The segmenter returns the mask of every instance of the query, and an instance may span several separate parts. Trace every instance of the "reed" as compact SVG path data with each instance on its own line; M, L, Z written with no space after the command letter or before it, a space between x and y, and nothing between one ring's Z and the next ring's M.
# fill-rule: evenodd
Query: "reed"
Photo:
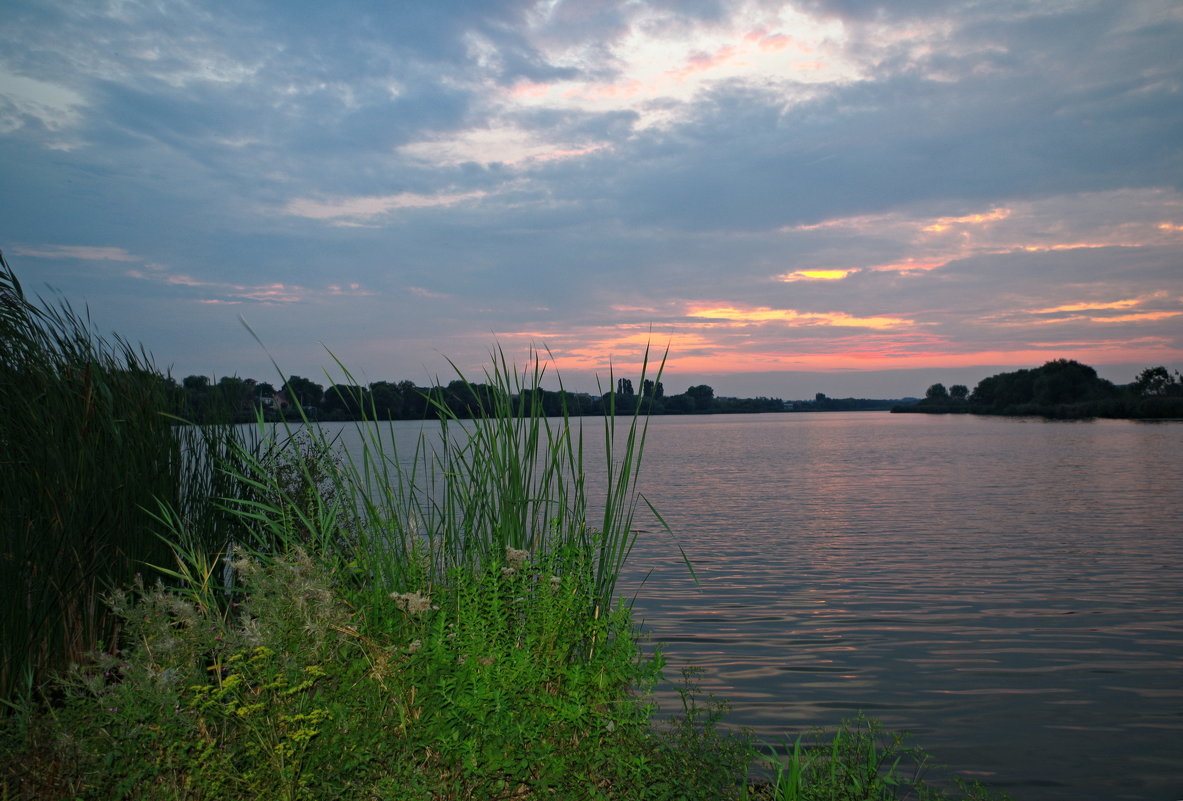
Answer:
M466 403L428 395L428 419L411 454L401 453L390 421L379 421L376 409L361 397L353 400L366 411L354 427L360 448L342 449L315 422L278 423L272 457L256 457L241 447L236 455L240 468L226 471L238 487L249 489L253 496L227 501L255 533L252 545L281 551L295 544L354 563L378 594L416 589L423 581L442 582L452 568L479 569L503 559L510 549L540 556L579 554L590 572L595 590L590 613L604 613L612 606L617 578L635 541L634 521L641 499L636 482L648 429L641 403L627 418L618 418L612 405L602 421L604 490L590 498L586 477L583 418L570 416L565 402L558 417L545 416L540 393L549 361L536 351L525 368L517 368L497 347L480 383L470 380L453 364ZM307 458L276 462L290 441L304 441ZM357 384L347 368L337 360L347 385ZM648 377L650 361L646 350L641 381ZM664 359L657 365L654 383L659 380Z
M100 599L105 590L128 583L148 562L162 563L169 558L169 546L159 539L151 512L161 502L176 510L194 534L211 540L236 521L213 507L210 499L228 489L213 467L216 451L226 451L233 432L228 426L210 429L178 428L168 413L176 407L175 385L154 368L149 354L119 338L108 340L94 334L92 321L63 302L56 305L29 300L9 265L0 254L0 483L0 642L0 701L27 695L54 673L115 638L117 621Z

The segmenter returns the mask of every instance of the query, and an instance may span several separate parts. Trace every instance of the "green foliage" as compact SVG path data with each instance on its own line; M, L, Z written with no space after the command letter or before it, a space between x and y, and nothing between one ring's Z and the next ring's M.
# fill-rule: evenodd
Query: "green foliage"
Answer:
M933 401L946 401L949 397L949 393L945 386L939 382L930 386L926 392L926 399Z
M1070 360L1058 359L1036 368L998 374L982 380L966 399L965 386L957 385L946 391L942 384L931 385L925 399L912 406L895 406L892 411L904 412L996 414L1012 416L1035 415L1051 418L1070 419L1097 417L1122 418L1160 418L1183 417L1183 385L1163 367L1145 369L1135 382L1123 388L1098 377L1095 368Z
M63 303L57 307L29 301L7 263L0 260L0 431L0 701L30 693L52 675L114 636L116 621L98 598L104 590L128 583L145 562L169 562L169 548L156 537L153 513L162 502L184 519L192 535L210 544L223 539L232 523L210 500L226 488L214 469L214 456L236 434L227 428L197 429L173 424L179 388L155 370L148 355L120 339L109 341L93 334L89 320Z
M1006 800L1006 795L993 794L981 785L952 781L958 791L953 795L946 789L926 781L925 776L929 769L929 757L923 750L908 744L905 735L886 731L875 721L860 716L844 723L834 732L814 731L807 739L799 738L786 748L783 757L770 748L763 763L772 776L768 781L746 788L743 797L765 801L893 801L910 797L922 801L951 801L954 797L972 801Z
M127 625L124 649L71 674L63 704L38 722L39 738L24 734L4 781L17 798L36 797L49 786L69 786L75 798L489 798L512 794L608 798L642 781L663 755L650 731L647 693L660 672L660 659L641 659L626 607L598 617L589 613L593 574L584 555L572 553L537 562L519 551L477 572L456 567L446 583L390 595L382 606L358 591L357 576L296 551L272 559L239 552L233 557L238 601L228 610L194 600L205 595L202 581L174 588L159 584L113 595L110 603ZM56 766L35 776L21 770L28 764ZM204 565L192 563L177 572L201 577Z
M1169 396L1178 397L1183 396L1183 382L1177 370L1173 376L1163 365L1143 370L1130 387L1138 395L1144 397L1160 397Z

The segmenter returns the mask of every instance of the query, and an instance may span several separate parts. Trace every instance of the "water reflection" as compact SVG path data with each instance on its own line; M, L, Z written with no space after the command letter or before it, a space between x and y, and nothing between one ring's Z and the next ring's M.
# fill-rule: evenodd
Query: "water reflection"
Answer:
M772 741L864 711L914 734L942 764L995 784L1021 801L1109 799L1173 799L1183 797L1183 536L1183 424L1049 423L1033 420L838 413L654 419L642 474L642 489L675 530L677 542L653 523L642 533L619 590L636 598L636 612L669 656L671 677L682 664L702 667L704 687L731 701L731 720ZM598 421L587 421L589 493L600 492ZM692 559L702 584L691 583L676 544ZM398 423L400 441L413 443L420 424ZM678 709L677 694L668 686L659 694L668 711Z
M655 420L645 469L645 491L674 527L703 582L692 588L667 542L654 534L640 544L632 566L637 576L652 570L636 605L673 662L704 666L708 688L732 700L733 718L769 738L864 711L918 733L943 763L987 776L1019 798L1163 798L1178 790L1183 761L1167 741L1183 732L1180 584L1183 499L1180 495L1182 426L1144 426L1122 422L1063 424L972 418L927 418L858 414ZM1125 755L1121 770L1110 764L1115 750Z

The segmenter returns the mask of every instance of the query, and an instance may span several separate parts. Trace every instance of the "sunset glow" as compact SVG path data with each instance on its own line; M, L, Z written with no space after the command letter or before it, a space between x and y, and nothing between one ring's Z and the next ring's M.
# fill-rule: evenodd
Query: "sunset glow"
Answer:
M724 320L738 324L777 322L795 326L828 326L882 329L912 326L915 321L888 317L857 317L841 312L810 313L787 309L772 309L765 307L745 310L731 307L721 307L690 311L688 316L716 320Z
M801 2L464 4L412 12L398 2L361 10L263 2L215 16L189 3L169 5L168 20L144 4L91 5L19 1L0 33L0 247L31 294L60 297L93 314L100 328L142 343L178 373L272 377L272 356L290 374L321 376L329 351L373 380L418 380L456 365L478 371L496 342L520 357L546 346L582 390L606 370L634 369L646 344L669 352L672 382L708 383L724 394L811 394L818 373L869 375L864 393L921 393L933 381L973 383L977 369L1032 367L1054 358L1076 358L1125 383L1148 365L1183 369L1183 201L1177 92L1183 68L1170 42L1183 35L1177 10L1163 3L1022 5Z
M791 282L805 280L818 280L825 281L840 280L857 271L850 269L807 269L794 271L780 276L779 280L786 282Z

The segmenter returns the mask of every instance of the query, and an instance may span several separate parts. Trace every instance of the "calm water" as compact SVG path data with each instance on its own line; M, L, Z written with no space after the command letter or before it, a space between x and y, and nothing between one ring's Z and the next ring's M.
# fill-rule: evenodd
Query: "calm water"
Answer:
M633 556L632 579L652 570L635 603L655 639L664 643L672 665L693 664L705 669L705 685L733 702L731 719L770 739L863 712L908 731L941 762L1023 799L1181 799L1183 787L1183 423L1078 422L852 413L654 419L644 466L644 491L667 520L699 575L701 587L693 587L668 534L646 531Z
M772 741L864 712L893 728L909 730L940 764L1004 790L1018 800L1183 799L1183 423L1074 422L864 413L655 418L651 424L641 487L674 530L675 537L647 525L620 588L637 594L636 609L669 658L671 677L685 664L703 669L703 687L731 700L730 720ZM675 544L693 561L701 584L691 582ZM659 696L669 712L678 706L668 687ZM599 421L589 421L588 445L595 444Z

